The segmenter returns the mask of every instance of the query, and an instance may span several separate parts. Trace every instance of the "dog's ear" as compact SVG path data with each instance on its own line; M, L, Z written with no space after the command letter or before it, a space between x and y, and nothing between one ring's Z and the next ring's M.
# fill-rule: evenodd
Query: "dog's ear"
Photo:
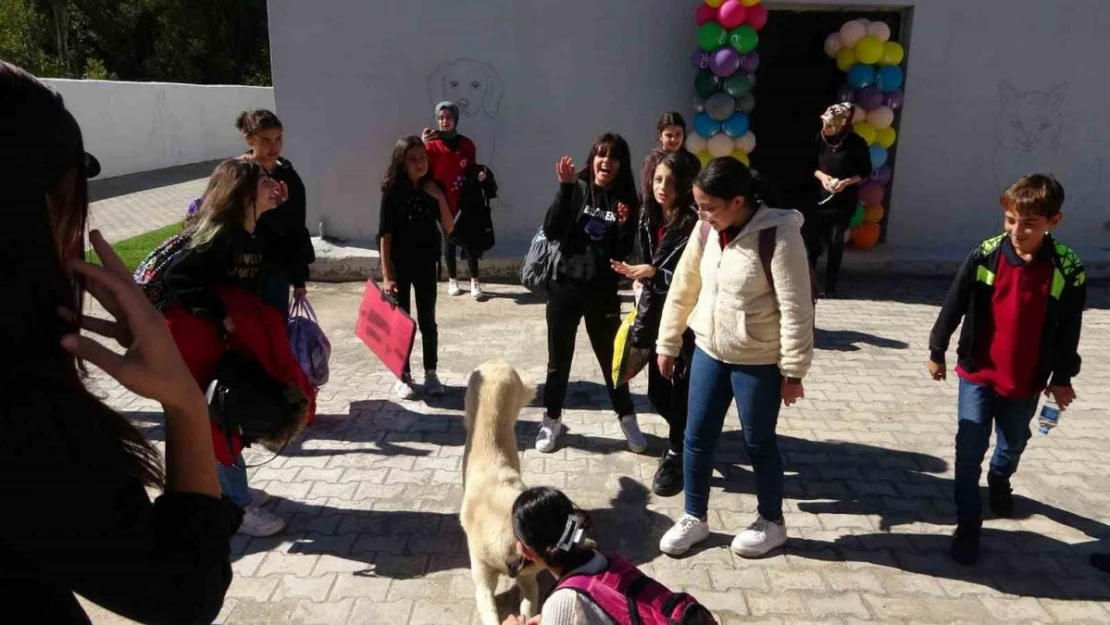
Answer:
M427 85L429 100L432 106L446 99L444 87L444 80L447 71L453 62L447 62L439 65L428 78Z
M503 86L497 70L489 64L483 64L486 71L486 87L482 107L485 112L492 116L498 113L502 98Z
M506 565L510 578L516 578L528 562L522 555L517 554L506 561Z

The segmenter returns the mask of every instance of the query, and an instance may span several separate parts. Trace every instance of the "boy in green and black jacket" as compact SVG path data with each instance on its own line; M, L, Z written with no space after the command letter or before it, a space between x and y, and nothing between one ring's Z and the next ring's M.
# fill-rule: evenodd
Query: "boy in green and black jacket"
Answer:
M986 240L970 253L949 291L929 339L928 370L935 381L946 379L945 355L953 331L964 321L957 348L958 402L958 430L956 440L955 495L958 523L950 553L958 563L969 565L977 560L982 521L979 488L981 465L989 445L992 425L999 435L988 473L989 503L996 517L1012 517L1013 505L1010 482L1031 434L1030 424L1035 415L1040 393L1052 397L1063 410L1076 398L1071 379L1079 373L1081 360L1077 351L1086 296L1085 272L1075 253L1048 234L1063 218L1064 187L1049 175L1025 175L1007 189L999 199L1005 211L1005 233Z

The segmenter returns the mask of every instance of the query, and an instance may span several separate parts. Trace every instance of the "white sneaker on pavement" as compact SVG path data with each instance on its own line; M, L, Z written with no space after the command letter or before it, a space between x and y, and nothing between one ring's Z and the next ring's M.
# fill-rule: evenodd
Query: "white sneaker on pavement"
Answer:
M559 438L565 430L565 427L560 420L550 419L545 415L536 439L535 448L542 453L550 453L554 451Z
M483 300L485 298L485 294L480 283L476 281L471 281L471 294L473 299L479 301Z
M256 507L265 505L271 498L269 494L260 489L249 488L249 491L251 495L251 505Z
M636 414L631 414L620 417L620 425L628 444L630 450L635 453L641 453L645 451L647 447L647 442L645 437L639 428Z
M449 279L448 290L448 295L453 297L454 296L459 296L462 292L456 279Z
M444 396L445 390L437 375L436 371L426 371L424 386L424 391L426 395L435 397Z
M708 523L690 514L684 514L675 525L664 534L660 541L659 548L663 553L674 556L684 554L693 546L709 537L710 533Z
M784 521L776 523L767 520L761 516L757 516L756 520L745 530L736 536L732 542L731 547L733 552L743 557L750 558L760 557L781 546L787 542L787 535Z
M252 504L245 509L242 523L238 532L253 537L266 537L274 535L282 531L286 524L285 520L274 514L261 509Z
M414 400L417 395L410 379L405 378L397 381L394 385L393 392L399 399L409 401Z

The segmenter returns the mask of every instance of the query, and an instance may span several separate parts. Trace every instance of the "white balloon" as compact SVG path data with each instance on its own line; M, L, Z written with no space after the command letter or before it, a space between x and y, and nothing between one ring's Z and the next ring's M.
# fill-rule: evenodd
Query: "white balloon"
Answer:
M890 127L893 123L895 116L893 110L886 106L882 106L867 113L867 121L878 130L882 130Z
M843 48L843 46L839 32L834 32L827 37L824 43L824 52L831 58L835 58Z
M756 138L753 132L749 130L743 135L734 139L734 148L746 154L753 152L756 146Z
M842 26L839 33L842 46L848 48L854 48L857 44L867 33L866 27L858 21L849 21Z
M867 26L867 34L874 36L881 40L884 43L890 40L891 36L891 29L885 22L873 22Z
M695 133L691 133L686 140L686 149L693 153L696 154L706 151L707 147L707 142L705 138Z
M708 150L711 155L716 158L725 157L730 155L734 146L733 139L726 134L722 132L712 136L708 141Z
M853 105L853 114L852 123L854 124L863 121L865 121L867 117L866 112L861 106L857 105Z

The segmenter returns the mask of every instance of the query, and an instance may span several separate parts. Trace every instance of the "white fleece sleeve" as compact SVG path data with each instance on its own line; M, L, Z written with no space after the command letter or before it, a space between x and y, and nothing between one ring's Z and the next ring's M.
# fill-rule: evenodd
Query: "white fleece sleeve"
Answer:
M685 248L673 275L667 298L662 313L656 348L657 353L664 356L677 357L682 347L682 336L687 328L687 322L698 300L702 284L700 268L706 242L701 239L702 226L699 222ZM710 229L709 236L714 236L714 232Z
M804 243L798 228L779 228L771 268L776 288L776 296L781 315L780 322L780 370L785 377L804 378L811 364L814 347L814 310L810 279L810 268Z
M590 625L591 621L588 615L589 610L586 604L587 599L575 590L565 588L557 590L551 594L543 604L541 612L543 625Z

